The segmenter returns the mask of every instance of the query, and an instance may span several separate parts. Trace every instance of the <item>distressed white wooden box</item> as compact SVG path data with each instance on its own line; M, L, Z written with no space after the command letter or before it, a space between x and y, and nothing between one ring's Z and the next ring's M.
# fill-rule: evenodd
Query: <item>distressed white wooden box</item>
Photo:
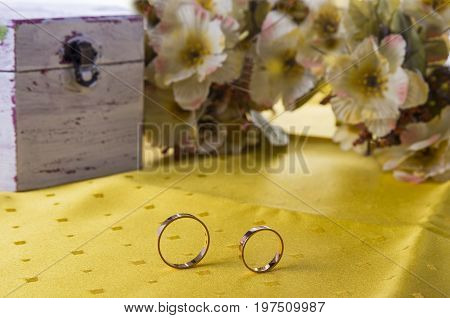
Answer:
M21 191L47 187L136 169L138 165L139 126L143 115L143 23L141 18L124 9L82 7L61 3L59 8L47 8L45 13L36 1L31 5L7 1L8 7L0 5L0 25L5 26L0 41L0 191ZM81 66L82 79L89 80L94 72L93 61L97 64L98 79L86 87L77 82L74 63L65 56L71 47L66 44L75 42L90 43L96 53L91 60Z

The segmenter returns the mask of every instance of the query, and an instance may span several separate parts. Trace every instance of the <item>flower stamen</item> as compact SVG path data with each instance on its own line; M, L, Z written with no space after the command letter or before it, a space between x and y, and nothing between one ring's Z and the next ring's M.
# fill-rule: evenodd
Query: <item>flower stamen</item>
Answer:
M387 88L387 82L388 82L387 78L384 78L379 71L374 71L376 72L371 72L367 73L363 76L363 80L362 82L363 86L363 90L366 96L375 96L380 97L384 94L383 93Z
M333 6L323 6L320 10L317 17L314 22L314 25L319 34L328 38L334 35L338 32L341 21L341 18L338 10Z
M210 51L208 47L204 41L200 38L196 36L190 36L186 42L185 49L181 50L181 54L180 58L184 65L191 67L197 66L203 64L205 56L209 55Z
M293 21L297 23L298 24L300 24L305 21L308 16L310 12L310 10L308 6L301 0L281 0L275 5L274 9L282 12L292 17Z
M266 68L271 74L276 75L300 76L303 75L304 71L303 67L297 63L295 51L288 50L282 54L275 58L268 60L266 64Z
M214 9L214 5L213 0L196 0L198 4L204 8L205 10L212 11Z

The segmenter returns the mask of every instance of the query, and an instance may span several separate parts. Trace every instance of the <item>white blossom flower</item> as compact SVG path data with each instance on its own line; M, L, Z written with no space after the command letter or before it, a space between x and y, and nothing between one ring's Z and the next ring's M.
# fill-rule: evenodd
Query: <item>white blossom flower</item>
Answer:
M311 70L316 75L321 77L324 75L326 67L325 62L331 55L341 53L345 47L346 41L346 34L342 20L341 10L335 5L334 1L328 0L322 0L314 4L314 6L310 5L311 10L309 19L312 21L303 24L300 28L302 32L302 46L297 55L297 59L302 65Z
M312 44L319 49L326 53L330 53L341 49L345 43L345 35L344 25L342 21L342 15L340 9L335 5L333 1L328 0L319 6L316 11L313 12L312 39Z
M383 165L383 169L388 171L393 170L395 178L412 183L420 183L432 178L441 181L450 180L450 106L446 106L441 114L428 123L417 123L408 125L406 129L401 136L401 145L377 150L376 155L379 162Z
M272 10L266 19L263 25L261 34L258 39L256 51L256 60L253 69L250 86L250 95L255 102L267 107L272 107L281 99L286 107L291 108L296 100L304 95L314 87L314 78L306 68L297 61L298 50L300 46L300 31L295 24L287 19L282 19L282 14Z
M162 44L164 37L174 29L179 27L179 23L178 10L181 5L195 5L194 0L148 0L149 2L155 10L156 14L160 21L156 26L150 27L147 31L151 47L158 53L160 52Z
M356 48L352 55L342 55L337 57L330 69L328 76L335 96L331 101L332 107L339 121L349 124L357 124L364 123L372 134L378 137L383 137L395 128L396 122L400 114L400 110L421 105L426 102L428 95L428 87L420 75L414 72L405 70L402 66L405 57L406 43L401 35L391 35L383 39L379 47L373 38L367 38Z
M149 0L150 4L155 8L158 16L166 27L177 23L177 11L180 5L194 5L199 6L210 13L213 17L222 18L232 18L236 20L236 18L241 16L244 9L248 3L248 0Z
M162 87L172 87L177 102L184 110L196 110L204 103L208 96L211 84L214 83L223 84L231 82L240 76L245 55L243 51L234 48L238 40L239 25L235 19L211 13L205 7L214 9L216 5L223 10L218 1L206 2L201 3L196 0L168 0L168 2L159 5L161 20L160 24L151 32L152 46L157 52L157 56L153 63L155 78L155 82Z
M161 21L156 27L149 30L149 34L152 41L152 46L158 51L164 36L174 28L183 27L183 21L180 21L178 11L183 6L192 6L197 7L198 12L204 10L209 12L212 19L216 19L222 21L222 30L227 38L228 42L236 43L235 40L239 38L239 34L236 32L239 28L239 24L235 18L231 15L234 11L233 10L238 4L234 5L234 0L149 0L151 4L155 7L158 16Z
M190 110L198 109L206 99L208 95L211 82L210 75L222 66L227 57L224 51L225 47L225 37L221 29L221 23L219 20L211 19L209 11L199 9L191 5L181 5L176 12L181 26L164 35L155 63L156 72L163 84L167 86L173 85L174 92L176 100L183 109Z

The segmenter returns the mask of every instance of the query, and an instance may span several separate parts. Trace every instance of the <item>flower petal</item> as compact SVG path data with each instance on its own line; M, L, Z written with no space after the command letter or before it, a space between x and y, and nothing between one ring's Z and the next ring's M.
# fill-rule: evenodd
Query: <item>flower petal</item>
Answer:
M187 110L195 110L200 108L202 104L206 101L211 83L206 80L200 83L195 76L194 76L186 80L174 83L173 88L176 102L179 104L182 109Z
M356 60L361 61L365 60L371 57L377 53L378 49L378 47L373 37L368 37L362 42L358 45L352 55Z
M408 125L401 135L401 140L402 144L410 148L410 150L418 151L429 147L436 143L446 139L450 139L450 107L445 107L441 114L429 122L425 123L416 123Z
M308 7L309 9L314 11L318 11L320 7L328 3L333 1L325 0L302 0Z
M214 13L221 16L226 16L230 14L233 8L233 1L231 0L214 0Z
M409 150L414 151L419 151L427 148L431 146L440 140L441 136L442 135L436 134L434 135L433 135L429 138L425 140L422 140L410 145Z
M227 55L225 54L222 54L218 55L211 55L205 58L205 60L197 69L199 80L200 81L204 81L206 77L215 72L220 68L222 67L223 62L227 59Z
M351 83L351 74L355 69L354 64L354 60L350 56L346 55L342 55L335 58L331 66L328 71L327 75L327 79L331 84L333 88L334 93L338 95L350 95L352 90Z
M228 56L222 67L218 69L218 70L211 74L210 80L215 83L222 84L229 83L239 78L242 72L243 64L244 64L245 52L241 50L232 50L227 52Z
M377 161L381 164L384 171L391 171L395 169L403 162L413 155L413 152L407 151L406 147L400 146L392 146L394 147L389 147L375 150L375 156Z
M176 30L165 36L161 44L160 52L155 60L155 70L160 76L165 85L170 85L171 83L186 79L193 75L195 73L195 69L191 67L189 68L185 67L181 62L179 56L180 55L186 40L186 33L182 30Z
M407 146L410 146L418 142L423 142L421 141L427 140L432 137L433 133L430 132L430 128L429 124L425 123L414 123L416 124L412 124L408 125L401 135L401 143ZM424 146L427 147L431 145L431 144Z
M155 60L155 71L159 74L161 79L165 86L168 86L175 82L181 81L186 79L192 76L195 72L195 68L186 68L179 63L178 64L176 59L172 59L168 56L164 57L163 55L159 55Z
M260 65L256 65L253 70L250 84L250 94L252 99L257 103L267 107L271 107L277 103L281 96L281 91L276 90L272 84L272 81L270 80L270 76Z
M347 97L340 97L338 96L331 99L331 103L332 107L337 119L345 123L350 124L358 124L363 123L364 119L361 112L361 107L355 103L354 99Z
M337 127L336 131L333 137L333 141L340 144L340 148L344 151L348 151L353 150L360 154L364 154L366 151L366 147L364 144L358 145L353 145L359 138L359 129L354 126L344 124Z
M397 180L414 184L418 184L422 183L426 181L427 177L423 175L417 175L403 171L397 170L398 171L394 171L394 176Z
M198 6L193 5L193 3L186 2L188 3L181 3L178 7L176 11L176 15L178 20L184 28L191 29L195 29L202 26L206 28L210 20L210 16L209 12Z
M400 108L404 109L410 108L425 104L428 98L429 92L429 87L419 72L414 72L409 70L405 70L408 76L409 80L409 85L408 94L405 103Z
M395 118L391 119L380 119L368 121L365 122L366 126L371 133L378 137L383 137L387 135L393 130L396 128L397 119Z
M408 75L403 68L398 68L394 74L389 77L388 84L388 88L386 94L386 98L396 103L396 105L400 106L404 104L408 97L409 79Z
M207 39L211 51L210 54L219 54L223 52L225 48L225 36L221 28L221 23L218 19L203 25L203 28L198 31L205 35L206 40Z
M406 42L402 36L398 34L394 34L388 36L383 39L380 45L379 49L381 54L389 61L390 67L390 72L396 72L397 68L401 67L404 61L406 52Z
M224 18L220 18L221 22L221 28L226 40L226 48L234 48L236 45L240 40L239 26L239 22L235 19L229 16Z
M374 97L366 101L366 104L363 104L363 108L361 111L363 118L367 121L382 119L394 119L394 118L398 119L400 113L398 105L396 102L389 99L383 98L378 98Z
M285 14L275 11L271 11L266 17L262 26L262 30L260 35L258 39L258 47L261 45L269 45L274 41L291 32L296 29L297 29L297 25Z
M340 121L351 124L360 124L363 120L358 111L354 101L352 98L337 96L330 100L331 105L337 119Z

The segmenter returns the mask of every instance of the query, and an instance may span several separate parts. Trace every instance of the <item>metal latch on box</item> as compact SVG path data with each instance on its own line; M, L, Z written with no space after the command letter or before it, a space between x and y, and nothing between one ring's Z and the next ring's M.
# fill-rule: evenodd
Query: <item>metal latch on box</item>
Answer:
M75 79L78 84L84 87L91 87L98 81L100 73L96 63L99 53L94 47L93 43L85 37L79 36L72 39L65 44L64 51L63 60L68 63L73 63L75 74Z

